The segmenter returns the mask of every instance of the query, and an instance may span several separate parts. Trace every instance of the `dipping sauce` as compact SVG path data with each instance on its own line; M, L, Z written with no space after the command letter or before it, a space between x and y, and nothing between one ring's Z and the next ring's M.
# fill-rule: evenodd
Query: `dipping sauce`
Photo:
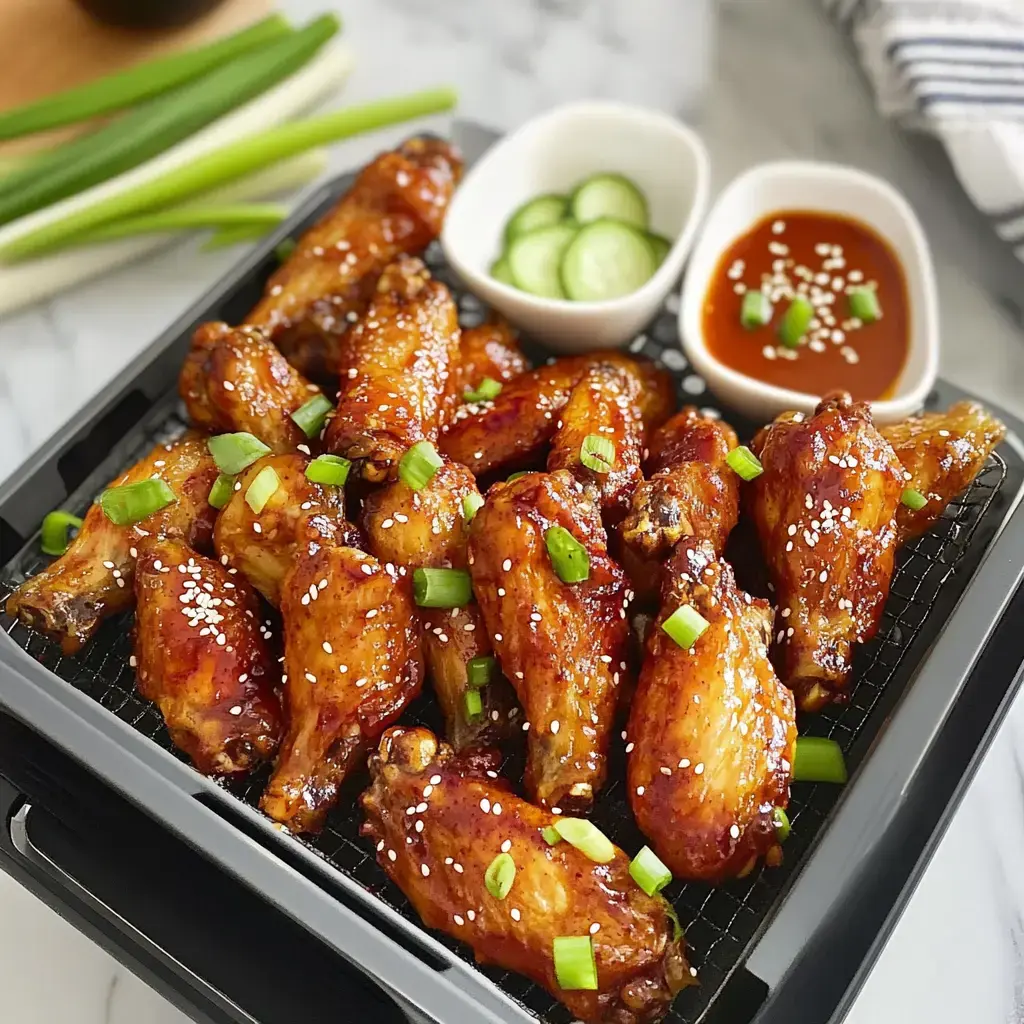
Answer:
M909 347L909 305L904 271L891 247L867 225L838 216L809 211L780 211L759 222L726 251L716 269L705 300L703 316L704 335L710 352L725 366L769 384L818 395L839 387L850 391L858 401L890 398L904 365ZM741 317L747 292L760 292L771 305L762 305L763 315L771 317L764 325L744 326ZM797 341L790 332L788 345L783 342L787 313L795 299L811 318ZM879 317L869 323L854 314L866 299ZM759 306L754 295L748 305ZM799 300L811 304L812 313Z

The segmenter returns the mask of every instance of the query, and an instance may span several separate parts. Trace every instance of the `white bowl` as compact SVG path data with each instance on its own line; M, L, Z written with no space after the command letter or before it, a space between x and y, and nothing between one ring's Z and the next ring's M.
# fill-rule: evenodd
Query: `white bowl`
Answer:
M810 162L778 162L760 165L735 178L715 203L695 247L683 287L680 311L680 334L687 357L722 403L753 419L766 421L786 410L812 413L821 396L769 385L725 366L709 352L703 330L703 308L710 281L723 254L733 242L770 214L778 211L805 210L836 214L864 222L890 243L903 268L908 291L910 343L906 362L891 398L870 403L877 424L901 420L919 409L935 382L938 368L939 343L936 283L931 254L922 229L908 201L887 182L855 169L833 164Z
M530 335L564 353L612 347L627 343L648 323L680 277L697 226L706 208L710 166L704 145L695 132L670 117L636 107L610 102L581 102L562 106L530 121L496 145L471 169L454 195L440 239L447 259L469 289ZM565 193L588 176L601 171L621 172L646 194L650 211L650 229L672 240L672 247L659 269L641 288L626 296L599 302L577 302L536 297L491 278L488 269L501 252L504 228L511 214L526 201L545 193Z

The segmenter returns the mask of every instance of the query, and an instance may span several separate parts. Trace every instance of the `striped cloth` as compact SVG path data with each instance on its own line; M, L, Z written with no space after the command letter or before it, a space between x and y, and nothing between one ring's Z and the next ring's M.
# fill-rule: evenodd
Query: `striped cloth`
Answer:
M834 17L852 35L881 112L912 128L930 132L942 140L961 182L974 203L992 220L996 231L1024 262L1024 0L823 0Z

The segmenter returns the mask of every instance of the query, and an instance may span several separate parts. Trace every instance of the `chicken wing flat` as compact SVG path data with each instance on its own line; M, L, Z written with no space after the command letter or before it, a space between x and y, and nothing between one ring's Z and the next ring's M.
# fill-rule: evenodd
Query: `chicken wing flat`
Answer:
M598 865L566 841L550 847L542 835L558 818L520 799L493 770L498 765L485 755L457 756L424 728L390 728L370 760L371 784L361 800L368 819L362 830L376 845L378 863L409 899L426 925L471 945L478 961L513 970L542 985L585 1024L639 1024L658 1021L665 1015L676 993L694 981L681 938L676 938L665 900L647 895L629 876L629 856L617 847L611 862ZM598 986L597 991L565 990L558 985L553 954L555 937L592 935ZM485 886L486 869L500 852L507 852L516 866L511 891L500 901Z
M952 406L948 411L928 413L880 429L881 433L892 446L908 475L905 486L918 491L927 499L927 505L916 511L901 503L897 509L898 544L902 544L927 531L942 514L949 503L967 488L985 465L991 453L1005 437L1007 427L976 402L962 401Z
M587 809L605 780L607 750L621 688L626 685L629 626L625 613L630 598L624 573L608 554L598 506L567 471L552 474L532 473L493 487L473 523L470 540L470 568L476 597L502 669L517 691L528 722L528 760L524 782L527 793L541 805L571 813ZM554 526L565 528L589 555L589 576L584 582L566 583L557 576L544 537Z
M281 602L285 644L285 694L288 728L275 769L261 800L261 809L294 832L318 832L346 776L360 763L370 745L419 693L422 676L420 633L411 594L410 578L387 569L365 553L348 547L334 547L298 555L293 568L282 585Z
M378 157L363 169L349 193L299 240L293 254L268 281L263 299L248 316L246 323L261 328L293 365L315 380L333 384L347 367L348 331L367 309L383 267L403 253L418 254L438 235L462 167L461 158L449 144L439 140L418 138Z
M191 758L197 769L206 775L243 773L274 756L283 731L283 718L276 688L281 676L270 642L270 628L261 621L259 603L254 591L231 569L195 553L180 541L147 537L139 542L135 582L137 606L134 648L139 692L158 705L174 744Z
M645 658L628 723L628 795L638 825L676 877L715 884L747 873L761 856L776 865L782 856L772 812L786 806L797 732L793 694L778 680L769 657L773 615L772 606L737 589L731 566L718 558L710 543L682 543L676 548L666 572L665 599L657 622L648 633ZM660 626L683 604L692 607L710 624L691 649L683 649Z
M868 406L841 392L825 397L812 418L782 416L757 439L764 472L750 485L751 510L780 609L777 643L781 678L795 692L800 710L812 711L845 698L855 644L866 642L876 633L890 586L897 546L896 513L904 486L904 470L891 446L874 426Z
M307 437L290 416L321 390L296 371L261 333L253 328L231 328L224 323L210 322L197 329L179 378L179 391L192 421L197 427L210 432L248 432L259 438L277 453L293 452L299 444L307 443Z
M432 278L421 260L403 256L385 268L378 282L377 290L366 314L352 332L350 366L342 378L337 411L328 426L325 440L326 450L360 462L363 477L373 483L386 479L408 447L421 440L436 441L442 420L447 382L458 357L460 338L456 306L445 286Z
M479 326L463 331L458 369L459 397L465 389L475 389L486 377L505 384L529 370L529 363L520 348L515 332L509 323L501 317L495 316Z
M133 584L138 540L150 535L182 540L196 550L210 550L216 510L208 503L208 494L219 473L203 438L190 434L170 444L161 444L110 484L111 488L156 477L166 482L178 500L138 523L117 527L95 502L90 508L77 535L63 555L44 570L26 581L7 599L6 612L59 642L66 654L74 654L92 637L104 619L129 609L134 602Z

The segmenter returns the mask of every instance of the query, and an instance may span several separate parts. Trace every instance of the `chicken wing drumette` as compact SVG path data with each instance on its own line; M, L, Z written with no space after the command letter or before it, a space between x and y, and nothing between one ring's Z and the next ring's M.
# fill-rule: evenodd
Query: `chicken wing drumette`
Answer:
M109 485L115 487L156 477L167 483L177 500L134 525L116 526L96 502L91 506L78 533L65 554L41 572L25 581L8 599L6 611L60 643L65 653L74 654L92 637L104 619L129 609L134 602L133 582L138 541L148 535L180 539L196 550L210 550L216 510L208 503L208 494L219 473L204 439L191 434L172 443L159 445Z
M661 1020L677 992L694 981L681 938L676 938L665 900L647 895L629 876L629 856L617 847L610 862L598 865L566 841L550 846L542 835L558 818L520 799L493 771L498 762L481 754L459 757L424 728L388 730L370 761L371 783L362 800L367 819L363 831L376 845L378 862L409 899L426 924L471 945L478 961L517 971L544 987L586 1024L636 1024ZM558 986L553 953L556 936L592 936L598 987L596 991L566 990ZM515 866L514 881L504 900L491 895L485 884L486 869L500 852L507 852Z
M507 321L500 317L493 317L480 325L463 331L457 375L457 394L461 400L463 391L477 388L484 379L489 378L503 384L507 384L528 370L530 365L521 350L515 332Z
M280 682L280 671L270 643L270 629L261 620L258 598L241 577L217 562L196 554L180 541L146 538L139 542L135 582L137 608L134 641L138 688L143 695L157 704L173 740L203 774L233 774L247 771L274 755L283 731L283 717L275 686Z

